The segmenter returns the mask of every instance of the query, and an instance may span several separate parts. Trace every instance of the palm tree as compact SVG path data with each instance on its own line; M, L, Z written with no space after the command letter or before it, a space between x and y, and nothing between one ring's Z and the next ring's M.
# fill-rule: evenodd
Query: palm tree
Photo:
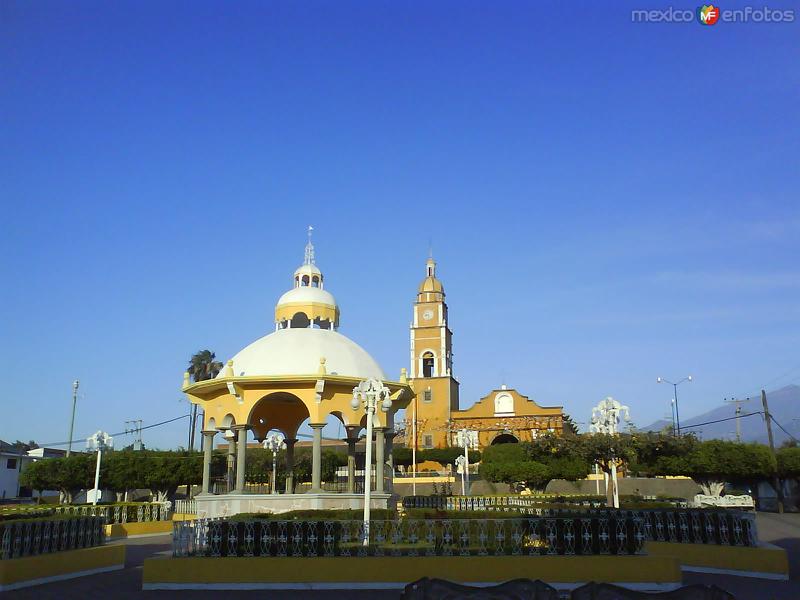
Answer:
M192 379L195 383L201 381L212 379L222 370L223 366L221 362L215 360L215 353L207 349L196 352L190 359L188 371ZM193 450L194 446L197 412L197 405L193 404L191 408L189 440L189 449Z

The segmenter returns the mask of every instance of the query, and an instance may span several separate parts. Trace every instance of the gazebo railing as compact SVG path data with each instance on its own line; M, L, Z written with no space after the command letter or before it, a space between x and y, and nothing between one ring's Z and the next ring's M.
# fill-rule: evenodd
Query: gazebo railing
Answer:
M275 557L444 556L497 556L586 555L605 554L624 555L643 554L646 538L644 521L638 516L615 517L498 519L448 519L440 520L410 519L369 521L369 545L363 545L364 523L359 520L315 520L201 519L174 523L173 556L242 557L260 556Z

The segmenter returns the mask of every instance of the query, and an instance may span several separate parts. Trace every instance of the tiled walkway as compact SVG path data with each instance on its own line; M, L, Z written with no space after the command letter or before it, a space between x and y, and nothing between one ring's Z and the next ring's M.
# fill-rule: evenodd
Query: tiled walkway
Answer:
M343 598L355 600L397 600L400 591L288 591L282 592L266 591L141 591L142 562L147 557L160 555L169 556L171 549L169 536L158 537L134 539L124 542L128 547L126 569L119 571L48 584L2 594L2 600L54 600L71 599L92 600L96 598L106 600L188 598L266 598L278 600L328 599ZM715 584L733 593L738 600L800 600L800 514L782 515L762 513L758 516L759 535L762 540L784 547L789 551L792 581L784 582L722 575L688 574L684 576L685 583L700 583Z

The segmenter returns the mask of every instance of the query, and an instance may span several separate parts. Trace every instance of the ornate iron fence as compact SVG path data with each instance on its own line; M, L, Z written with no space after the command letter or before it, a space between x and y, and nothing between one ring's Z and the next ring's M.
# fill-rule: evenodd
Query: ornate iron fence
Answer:
M105 544L105 518L98 516L86 516L70 518L47 520L29 520L0 523L0 559L5 560L75 549L99 546Z
M174 523L173 557L196 556L220 557L225 556L303 557L334 556L450 556L547 555L642 554L645 541L645 527L642 517L628 515L605 517L498 519L411 519L371 521L368 528L369 544L363 545L364 522L354 520L258 520L204 519Z
M449 502L434 503L429 507L439 510L463 511L468 510L478 511L485 510L489 514L494 511L507 512L517 512L538 517L563 518L574 516L613 518L616 514L623 517L640 517L644 523L646 540L706 544L748 546L759 546L755 516L753 512L726 510L700 509L648 509L640 510L610 509L606 508L596 509L577 506L569 509L534 508L524 497L519 500L507 497L499 497L504 503L494 504L481 502L484 498L454 497L456 498L440 498ZM429 499L424 497L415 497L424 500Z
M53 508L54 514L81 516L99 516L105 518L107 524L119 523L136 522L163 521L172 519L172 513L170 503L138 503L103 505L61 505Z

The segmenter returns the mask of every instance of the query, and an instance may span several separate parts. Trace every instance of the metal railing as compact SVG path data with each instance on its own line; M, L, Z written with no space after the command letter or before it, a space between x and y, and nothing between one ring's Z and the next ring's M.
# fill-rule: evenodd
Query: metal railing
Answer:
M166 521L171 519L172 515L169 503L131 503L127 504L97 505L62 505L53 507L53 514L81 516L99 516L105 518L107 524L112 524L134 522Z
M759 546L755 516L753 512L726 510L700 509L674 509L662 508L635 510L581 507L567 508L538 508L526 498L503 497L504 504L481 503L479 498L439 498L444 502L422 507L454 511L486 511L488 515L494 512L510 512L539 517L567 517L574 516L611 518L617 515L640 517L644 522L646 539L652 541L748 546ZM424 500L438 498L415 497ZM405 499L402 504L407 509Z
M0 523L0 559L4 560L103 545L105 541L105 518L97 516L80 517L48 520L33 519Z
M642 554L646 540L644 520L640 517L627 515L623 517L494 519L454 519L435 520L413 519L371 521L369 527L369 545L363 545L364 522L355 520L262 520L202 519L175 523L173 533L173 557L198 556L218 557L227 556L301 557L362 556L457 556L632 554Z
M197 505L196 500L192 499L175 499L174 513L187 514L197 514Z
M543 504L550 504L556 501L556 497L528 496L405 496L402 501L403 508L418 508L454 511L461 510L510 510L517 511L522 508L534 508ZM587 508L599 508L604 506L604 500L583 500L575 502L575 511L583 511Z
M347 479L338 478L333 480L321 482L321 487L325 492L340 493L346 493L348 489ZM271 494L271 486L269 482L261 483L247 480L245 484L244 494ZM215 495L224 495L231 492L227 479L223 478L218 478L211 481L210 492ZM295 493L306 493L311 487L311 482L297 482L295 485ZM364 477L355 477L354 484L354 493L364 493ZM279 486L278 491L279 495L285 493L285 486ZM385 480L386 490L389 490L390 480ZM373 478L372 485L375 491L375 482Z

